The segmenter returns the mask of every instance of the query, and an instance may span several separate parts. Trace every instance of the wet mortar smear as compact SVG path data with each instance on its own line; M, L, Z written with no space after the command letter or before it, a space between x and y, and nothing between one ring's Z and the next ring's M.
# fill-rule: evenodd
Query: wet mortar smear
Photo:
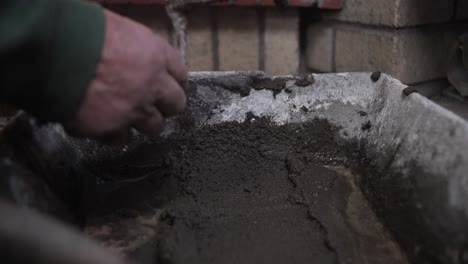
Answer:
M407 263L405 256L384 227L378 220L353 180L350 168L354 163L351 148L338 144L334 137L336 130L325 121L319 120L303 124L279 126L274 125L264 118L249 116L244 123L221 123L171 135L168 139L154 142L136 142L125 151L110 155L108 151L95 151L85 150L89 153L83 163L93 175L98 175L99 183L88 188L87 225L90 235L101 240L105 245L126 254L142 263Z

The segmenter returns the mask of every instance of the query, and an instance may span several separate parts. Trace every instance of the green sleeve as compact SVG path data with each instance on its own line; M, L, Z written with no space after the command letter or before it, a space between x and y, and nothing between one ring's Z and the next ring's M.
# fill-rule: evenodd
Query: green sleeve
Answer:
M105 21L103 9L98 5L75 0L0 0L0 101L16 105L44 121L61 121L70 116L79 104L94 74L96 66L99 60L104 39Z

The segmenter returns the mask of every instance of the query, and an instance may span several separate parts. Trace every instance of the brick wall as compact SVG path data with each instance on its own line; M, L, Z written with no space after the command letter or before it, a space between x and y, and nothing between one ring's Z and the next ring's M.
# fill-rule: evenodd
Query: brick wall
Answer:
M297 74L299 70L299 17L297 9L292 8L285 12L279 12L276 8L198 7L190 9L188 20L188 50L187 59L191 71L236 70L262 70L272 75L289 74ZM151 5L111 5L107 7L123 15L138 21L144 24L171 41L172 29L170 21L166 15L163 7Z
M380 71L388 73L408 84L416 84L438 79L445 78L447 66L451 51L455 46L457 35L466 28L463 19L468 18L468 1L463 0L345 0L343 10L336 12L323 11L318 20L315 14L306 14L304 18L312 20L307 23L306 35L305 64L308 70L318 72L371 71Z

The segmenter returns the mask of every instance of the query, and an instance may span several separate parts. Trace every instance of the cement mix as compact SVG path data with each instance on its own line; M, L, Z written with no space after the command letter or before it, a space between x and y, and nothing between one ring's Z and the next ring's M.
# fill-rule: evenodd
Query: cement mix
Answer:
M193 131L174 134L163 142L143 143L128 150L120 157L106 161L98 157L88 165L96 175L113 174L108 183L116 186L125 178L138 178L148 172L144 171L135 176L136 168L144 168L145 164L152 164L152 175L140 182L114 188L88 218L88 230L100 230L104 225L111 231L100 237L108 246L120 249L146 263L407 263L405 256L375 215L354 181L353 176L348 168L356 164L350 154L351 149L340 145L334 140L335 129L327 122L320 120L298 125L275 126L266 118L247 115L245 123L230 122L204 127ZM132 219L139 222L146 213L149 218L155 208L164 209L152 232L153 237L144 251L141 244L134 246L142 236L148 236L148 231L135 229L138 223L133 224L133 231L128 230ZM154 186L155 182L161 189L145 188L141 186ZM128 212L121 215L113 212ZM127 228L121 227L124 221ZM98 200L93 198L93 205Z

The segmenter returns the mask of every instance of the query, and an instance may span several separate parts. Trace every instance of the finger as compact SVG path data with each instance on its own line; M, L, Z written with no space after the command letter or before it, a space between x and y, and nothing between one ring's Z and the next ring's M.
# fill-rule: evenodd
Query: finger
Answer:
M158 109L163 115L163 116L168 117L176 114L181 112L185 109L187 101L186 95L184 90L177 81L170 76L167 76L162 82L164 85L158 89L158 95L155 102L154 101L155 105Z
M139 120L134 124L134 128L136 129L140 132L147 135L148 136L158 136L161 131L163 127L164 122L164 118L160 111L154 107L150 107L152 108L148 114L146 117Z
M182 58L180 54L177 50L172 47L168 45L166 49L167 59L167 63L168 71L172 76L179 84L185 88L185 83L187 82L188 78L188 68L183 62Z

